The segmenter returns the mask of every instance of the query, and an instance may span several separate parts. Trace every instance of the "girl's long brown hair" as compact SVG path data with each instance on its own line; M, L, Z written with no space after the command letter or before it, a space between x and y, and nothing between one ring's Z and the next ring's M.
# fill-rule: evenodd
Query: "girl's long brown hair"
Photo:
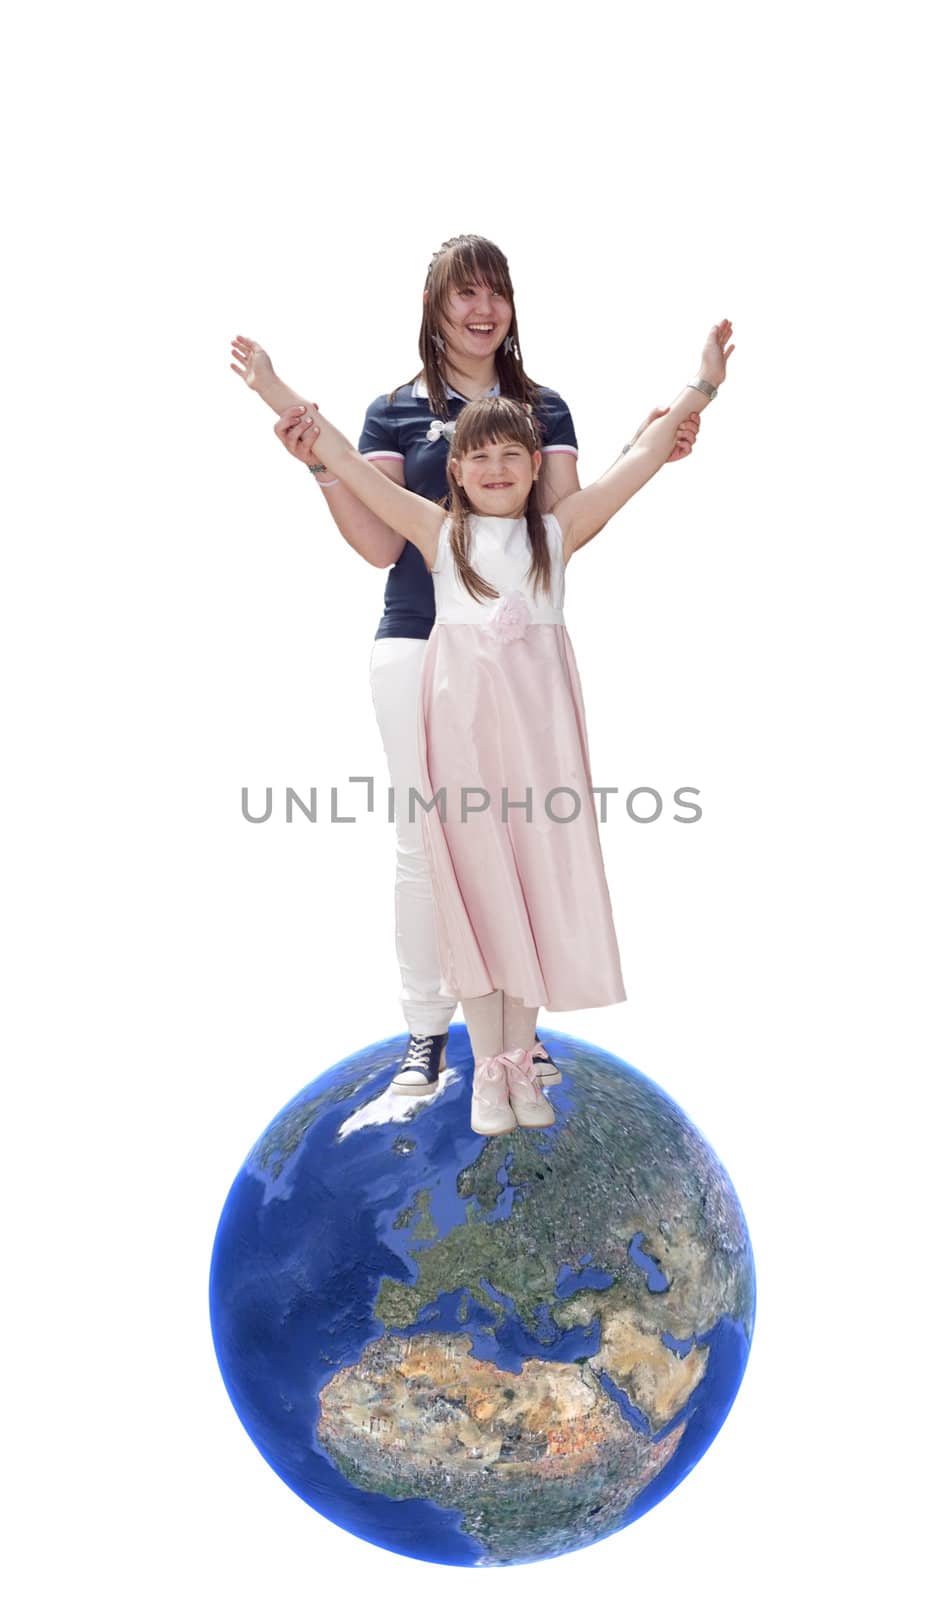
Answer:
M481 282L509 300L512 312L509 333L494 355L500 393L535 408L539 398L539 387L526 375L521 357L512 283L506 256L495 244L483 237L469 234L455 237L443 243L430 262L424 287L426 292L419 335L419 350L422 367L411 381L424 377L433 414L446 421L449 416L444 352L435 341L444 338L444 320L450 286L461 289Z
M473 508L454 474L452 465L467 453L493 443L517 443L531 454L542 447L533 411L518 401L501 395L484 397L468 403L459 414L453 435L447 470L451 506L449 539L456 570L468 593L475 599L498 598L500 593L470 565L471 531L469 520ZM525 512L531 551L531 562L526 575L533 577L533 593L551 588L551 562L546 529L538 501L538 482L533 481Z

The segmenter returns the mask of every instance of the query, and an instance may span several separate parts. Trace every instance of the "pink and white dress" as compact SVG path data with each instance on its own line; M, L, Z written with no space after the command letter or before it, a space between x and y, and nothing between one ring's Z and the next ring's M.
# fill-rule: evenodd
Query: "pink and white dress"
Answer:
M498 590L500 599L473 600L459 579L449 544L449 522L443 523L433 575L437 613L422 667L419 721L421 798L430 806L422 820L431 869L443 993L467 999L501 989L525 1004L558 1011L609 1005L626 999L598 832L582 695L574 652L563 621L564 578L563 535L555 517L545 517L552 565L551 591L535 594L527 572L531 558L525 519L472 516L471 566Z

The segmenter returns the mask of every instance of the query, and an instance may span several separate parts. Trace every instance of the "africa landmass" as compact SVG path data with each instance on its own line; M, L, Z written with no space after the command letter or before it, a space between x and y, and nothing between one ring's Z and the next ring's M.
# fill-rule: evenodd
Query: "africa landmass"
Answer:
M545 1558L580 1546L583 1533L592 1540L617 1527L626 1509L678 1449L684 1424L655 1441L629 1424L587 1363L526 1360L517 1375L471 1355L469 1334L427 1334L407 1338L387 1335L372 1342L355 1365L340 1372L322 1389L318 1439L345 1476L362 1489L394 1498L425 1498L460 1511L464 1530L485 1548L487 1565Z

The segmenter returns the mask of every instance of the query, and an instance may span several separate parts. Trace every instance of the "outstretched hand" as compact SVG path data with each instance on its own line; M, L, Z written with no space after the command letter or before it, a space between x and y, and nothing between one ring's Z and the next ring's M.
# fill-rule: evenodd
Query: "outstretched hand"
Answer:
M290 454L308 466L318 466L322 465L314 450L314 445L319 433L319 428L313 416L309 416L305 405L289 407L278 419L274 428L275 433Z
M235 359L231 364L231 369L251 388L257 388L260 383L274 377L274 370L267 352L255 341L244 336L238 335L232 341L231 352Z
M728 340L732 338L733 329L729 319L723 319L720 323L713 326L708 335L703 350L699 375L718 388L726 380L726 364L735 347L732 343L728 346Z
M683 459L691 453L700 428L700 414L694 411L679 426L677 430L675 444L671 453L666 459L666 464ZM671 407L654 408L636 431L631 442L635 442L650 424L667 414Z

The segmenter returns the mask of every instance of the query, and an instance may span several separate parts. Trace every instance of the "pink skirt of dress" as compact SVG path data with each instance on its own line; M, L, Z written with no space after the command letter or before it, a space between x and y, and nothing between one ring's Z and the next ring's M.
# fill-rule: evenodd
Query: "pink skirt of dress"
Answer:
M580 682L572 644L563 624L529 626L522 638L503 641L481 625L437 623L428 641L422 672L419 719L421 799L439 798L423 815L423 832L431 869L443 989L451 998L469 998L500 989L527 1005L558 1011L609 1005L626 999L599 837Z

